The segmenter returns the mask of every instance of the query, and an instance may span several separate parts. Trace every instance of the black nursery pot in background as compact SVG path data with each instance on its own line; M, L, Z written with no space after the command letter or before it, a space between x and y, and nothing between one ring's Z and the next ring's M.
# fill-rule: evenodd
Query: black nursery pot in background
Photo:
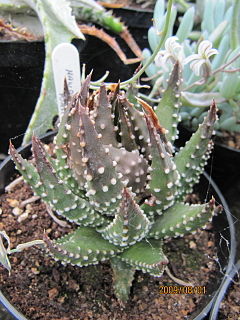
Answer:
M0 135L1 139L0 146L0 153L6 154L8 149L8 142L10 138L14 138L14 142L19 146L23 138L22 134L25 132L36 103L40 90L45 55L43 42L0 42L0 115Z
M208 164L207 169L208 171L224 193L231 187L239 181L240 181L240 150L229 147L216 141L215 140L214 148L211 159Z
M218 247L218 259L222 270L226 270L224 275L220 272L216 273L212 283L208 286L208 293L204 298L195 313L189 318L197 320L204 319L214 304L216 304L216 311L220 308L216 303L217 299L222 299L230 282L229 274L234 269L234 265L236 253L236 246L235 231L231 213L225 200L215 183L209 180L209 176L206 174L201 178L200 182L196 188L196 192L199 194L202 201L207 201L213 195L218 203L222 204L224 208L224 213L218 215L213 218L213 226L216 236L216 243ZM0 165L0 193L3 193L5 187L11 180L15 172L13 161L9 157ZM0 310L0 318L10 320L14 319L23 320L28 320L23 316L9 302L2 292L0 290L0 303L5 307L3 312ZM28 158L31 154L31 144L27 145L28 146L23 147L18 150L24 158ZM52 141L54 134L49 132L42 140L44 143L48 143ZM215 319L214 317L209 319Z
M44 66L45 54L44 42L20 42L14 41L16 42L0 42L0 138L0 153L7 154L8 149L9 139L13 139L16 146L20 146L25 132L35 108L40 92ZM80 53L85 43L81 40L74 40L74 44Z
M9 138L14 138L14 145L20 146L23 136L35 107L40 91L45 57L44 42L0 42L0 124L0 153L7 154ZM117 82L119 80L123 81L131 77L139 64L124 65L115 52L103 41L92 36L86 36L87 41L73 40L73 44L79 49L81 64L85 63L88 74L93 68L93 80L97 80L105 74L106 70L111 71L107 81ZM116 9L114 12L115 16L121 17L121 19L129 29L141 49L148 47L147 34L148 29L152 24L152 11L125 9ZM121 38L112 32L104 30L113 37L114 37L128 58L133 58L134 55Z

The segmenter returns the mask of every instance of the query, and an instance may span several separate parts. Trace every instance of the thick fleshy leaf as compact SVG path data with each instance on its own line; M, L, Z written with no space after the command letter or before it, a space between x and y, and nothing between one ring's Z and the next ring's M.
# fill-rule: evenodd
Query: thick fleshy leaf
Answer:
M138 150L133 150L131 153L123 148L118 149L114 147L108 146L105 149L109 150L109 154L112 159L116 165L116 171L122 175L121 180L125 185L127 187L132 188L132 191L138 193L136 194L144 193L146 188L149 166L147 162L142 155L140 155Z
M122 107L124 108L130 123L131 123L131 133L133 136L135 140L138 149L140 153L147 157L149 154L148 146L149 134L144 115L144 112L141 111L134 107L134 105L127 100L125 96L124 98L121 99ZM139 100L136 96L136 101Z
M144 109L145 113L150 120L151 118L151 121L156 129L158 134L160 135L161 141L162 141L167 152L168 152L171 156L174 150L171 142L167 139L166 135L167 131L165 128L160 125L159 120L156 113L154 111L152 107L145 101L139 98L137 98L138 101ZM147 125L148 133L148 140L147 138L148 144L150 140L149 131L149 126L147 120L146 122L146 117L145 115L145 120Z
M166 150L165 146L160 136L157 131L158 127L161 128L158 124L154 124L150 117L147 116L146 119L148 125L150 136L150 141L151 169L150 173L151 179L149 183L149 187L152 194L156 199L156 204L161 205L163 210L165 210L174 203L177 192L177 186L179 183L179 174L176 169L175 165L170 154Z
M71 168L71 163L68 158L69 151L67 148L67 144L70 137L70 127L71 129L70 121L71 117L70 116L72 110L75 106L78 100L78 94L72 98L69 97L69 101L60 123L56 137L54 139L55 147L55 151L57 159L51 162L58 175L64 182L73 193L81 197L84 197L84 192L82 188L83 183L79 183L79 182L75 177L73 172Z
M164 254L162 250L162 246L160 241L152 240L143 240L139 242L127 249L122 253L119 256L122 260L129 264L136 269L141 271L146 272L154 276L160 277L164 271L165 268L168 262L168 260Z
M116 134L114 125L112 117L112 110L110 102L107 93L105 85L101 85L96 103L93 110L92 111L94 114L95 128L97 132L97 133L102 135L102 143L106 145L111 145L115 147L117 147L118 143L116 139Z
M27 183L30 184L35 194L39 196L54 210L59 214L63 216L70 221L73 221L78 224L87 225L102 225L105 220L99 213L95 212L84 199L81 199L72 193L56 175L55 171L52 167L50 163L46 158L46 153L43 146L36 137L33 139L35 146L35 154L41 155L41 157L36 156L36 163L40 162L39 165L41 169L41 175L36 169L34 165L20 156L10 142L9 151L18 169Z
M136 132L134 129L133 124L131 120L127 111L128 107L122 103L123 99L120 98L120 95L118 95L115 102L115 122L117 122L117 128L118 126L117 135L122 147L123 147L128 151L132 151L138 149L138 147L135 136Z
M167 130L166 134L167 138L170 142L174 142L176 140L178 132L177 127L178 123L180 119L179 116L180 99L181 81L182 83L181 74L181 66L179 62L176 62L168 82L168 85L162 96L161 100L156 109L155 112L160 122L161 126Z
M214 101L203 123L199 127L197 131L193 134L191 138L186 144L175 156L174 159L177 169L181 176L179 191L179 196L181 199L188 193L192 192L193 187L199 180L200 176L209 157L212 147L212 141L210 140L212 135L216 118L216 106Z
M122 246L120 247L129 246L134 244L138 241L141 241L147 234L149 230L151 224L140 208L133 199L132 195L129 190L125 188L122 195L122 202L113 222L103 229L98 230L105 239L117 246Z
M11 156L16 166L16 167L23 177L26 182L30 185L35 194L41 197L43 193L45 195L45 191L44 187L41 182L40 177L34 165L30 162L22 158L23 157L19 154L10 141L9 149L9 153Z
M79 101L76 112L76 118L79 122L77 133L72 135L73 140L69 142L70 146L68 147L72 150L73 168L82 180L82 175L86 182L83 187L87 190L86 195L90 200L90 203L95 209L108 215L112 215L121 199L121 193L123 186L115 169L115 165L101 141L101 136L95 130L93 121L90 118L86 108L83 107ZM73 151L75 155L73 160Z
M126 302L128 299L130 292L131 287L135 272L135 268L131 268L128 264L123 261L116 256L110 259L111 265L113 272L113 281L114 291L117 298L122 302Z
M47 159L46 152L43 145L39 139L33 136L32 143L32 148L37 170L40 177L41 183L44 187L45 192L41 194L41 198L51 206L59 214L63 216L67 219L76 223L84 225L102 225L106 219L96 212L90 207L88 202L80 198L72 193L66 186L61 179L59 179L56 173L51 164Z
M71 107L68 113L68 107L64 115L67 119L65 121L64 117L61 122L67 121L64 127L63 137L65 140L61 142L59 136L57 142L59 148L63 150L66 153L65 158L67 154L68 163L66 164L70 167L73 176L74 176L78 183L80 191L84 189L84 185L86 182L85 175L84 177L85 164L83 160L84 156L81 147L81 143L79 139L79 135L80 117L79 113L77 112L79 104L87 108L87 103L89 96L89 91L91 76L91 72L82 83L80 93L76 94L70 103ZM61 124L59 129L61 129Z
M122 250L102 238L100 234L92 228L86 227L81 227L73 232L63 237L56 240L52 241L44 234L44 240L46 244L47 248L49 252L56 260L60 260L64 263L69 263L80 266L84 266L96 264L101 261L104 261L121 252Z
M192 232L199 228L204 227L211 219L213 214L219 212L220 208L215 206L215 200L213 199L208 203L200 205L192 205L181 203L176 203L170 208L165 211L164 214L156 219L148 235L149 238L153 238L158 239L172 237L182 236Z

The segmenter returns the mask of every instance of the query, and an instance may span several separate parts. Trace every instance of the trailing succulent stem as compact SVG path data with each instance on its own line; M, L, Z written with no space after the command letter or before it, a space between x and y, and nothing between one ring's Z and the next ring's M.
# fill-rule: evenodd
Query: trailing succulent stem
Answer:
M30 162L22 158L10 143L10 153L18 169L37 195L59 215L77 225L77 229L59 239L51 240L45 234L42 240L45 244L46 250L54 259L79 266L85 266L99 263L101 261L110 260L113 269L115 294L120 301L125 302L128 297L135 270L140 270L157 277L161 276L168 262L162 247L165 238L182 236L206 225L214 213L218 212L214 199L205 204L189 205L184 202L185 196L192 191L193 185L198 181L212 146L211 137L216 116L216 105L212 104L205 119L183 149L175 153L172 143L177 134L176 128L179 118L173 115L170 120L163 116L165 107L169 118L180 100L179 89L181 83L179 65L176 64L171 74L169 84L160 103L154 111L145 101L139 99L133 104L127 99L128 93L120 89L120 83L108 89L103 83L97 91L89 92L90 76L83 82L79 93L67 98L66 109L59 126L58 132L54 140L54 157L48 154L42 142L36 137L32 138L33 161ZM8 252L4 252L1 260L6 263L4 258Z

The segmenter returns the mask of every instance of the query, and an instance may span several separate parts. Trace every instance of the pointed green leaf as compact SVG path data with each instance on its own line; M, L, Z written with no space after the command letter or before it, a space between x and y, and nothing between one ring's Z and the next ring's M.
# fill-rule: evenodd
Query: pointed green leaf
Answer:
M84 193L81 187L77 180L73 175L73 171L70 167L71 163L68 158L68 153L67 144L70 134L69 135L70 122L71 118L70 115L71 111L75 106L77 102L78 95L71 99L69 97L69 102L64 113L59 126L57 135L54 139L55 147L55 151L57 159L55 161L51 161L52 166L57 172L57 174L64 182L73 193L80 197L84 197Z
M119 256L122 260L129 264L136 269L141 271L146 272L154 276L160 277L164 271L168 261L162 250L161 241L151 240L147 241L143 240L139 242L127 249L122 253Z
M103 144L108 145L113 145L111 146L117 147L118 143L116 139L113 121L112 116L112 111L111 104L110 104L105 85L101 85L96 105L94 107L93 111L94 115L95 127L97 133L102 135L102 140Z
M125 102L125 107L123 104L123 99L121 99L119 94L116 100L115 107L115 112L117 116L118 128L118 130L117 135L118 135L121 142L121 145L128 151L132 151L138 149L135 136L136 132L134 129L133 124L131 120L127 111L128 107Z
M208 203L201 205L190 205L182 203L176 203L170 208L165 211L164 214L156 219L148 235L149 238L161 239L162 238L175 237L190 233L194 231L198 228L204 227L210 220L215 211L216 212L219 211L219 207L215 207L215 200L213 199Z
M56 260L60 260L66 263L69 263L80 266L85 266L89 265L96 264L100 261L104 261L121 252L122 249L118 248L112 244L102 238L100 234L92 228L86 227L81 227L73 232L56 240L51 241L45 234L44 239L47 249L50 253Z
M65 217L65 218L78 224L87 225L102 225L106 219L96 212L90 207L88 202L80 198L72 193L66 186L61 179L58 178L55 171L50 163L47 158L46 152L41 141L37 138L33 136L32 143L32 148L37 170L40 177L41 183L44 187L44 191L41 195L41 198L46 202L59 214Z
M113 279L114 291L116 296L121 302L125 302L128 300L132 283L132 282L134 278L135 270L134 268L130 268L129 265L116 256L110 259L113 272Z
M28 161L22 158L22 157L16 150L10 140L9 151L9 152L18 170L22 175L24 179L31 187L35 194L41 197L41 196L45 191L44 187L41 182L40 177L34 165Z
M108 226L103 229L98 230L105 239L117 246L121 246L121 247L133 245L138 241L140 241L145 237L149 230L150 226L150 222L134 200L129 190L125 188L123 192L122 198L123 198L119 209L114 220Z
M149 154L148 145L149 134L144 115L144 112L139 110L135 108L135 106L131 103L124 97L121 101L122 102L122 106L125 110L127 114L127 116L131 124L131 132L134 137L135 141L136 141L137 147L141 154L143 154L146 158ZM136 96L135 98L135 102L136 104L138 99Z
M214 101L203 123L199 127L197 131L193 134L191 138L181 150L175 155L174 160L178 171L181 176L179 190L179 198L182 199L188 193L192 192L193 187L199 180L200 176L209 157L212 147L211 137L213 132L213 129L216 118L216 106Z
M162 96L162 97L155 111L156 114L160 122L161 126L167 130L166 134L167 138L170 142L174 142L176 140L178 132L177 127L179 120L180 95L180 88L182 80L181 77L181 67L179 62L176 62L175 64L169 80L168 85Z
M157 132L162 129L158 124L154 124L150 117L146 117L150 135L151 167L150 175L151 177L149 184L149 187L152 194L156 199L156 204L162 206L163 210L165 210L174 203L177 192L177 186L179 183L179 173L177 172L175 164L173 163L171 155L166 150L165 145L161 139L160 134Z

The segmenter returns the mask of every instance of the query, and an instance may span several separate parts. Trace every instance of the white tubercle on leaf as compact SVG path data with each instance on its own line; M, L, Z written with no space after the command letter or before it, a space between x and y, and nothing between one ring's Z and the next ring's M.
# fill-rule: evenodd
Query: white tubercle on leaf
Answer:
M54 78L57 99L58 109L60 119L63 114L64 110L64 80L66 79L67 84L70 95L72 95L80 90L80 60L78 50L72 44L66 43L61 43L54 48L52 55L52 62Z

